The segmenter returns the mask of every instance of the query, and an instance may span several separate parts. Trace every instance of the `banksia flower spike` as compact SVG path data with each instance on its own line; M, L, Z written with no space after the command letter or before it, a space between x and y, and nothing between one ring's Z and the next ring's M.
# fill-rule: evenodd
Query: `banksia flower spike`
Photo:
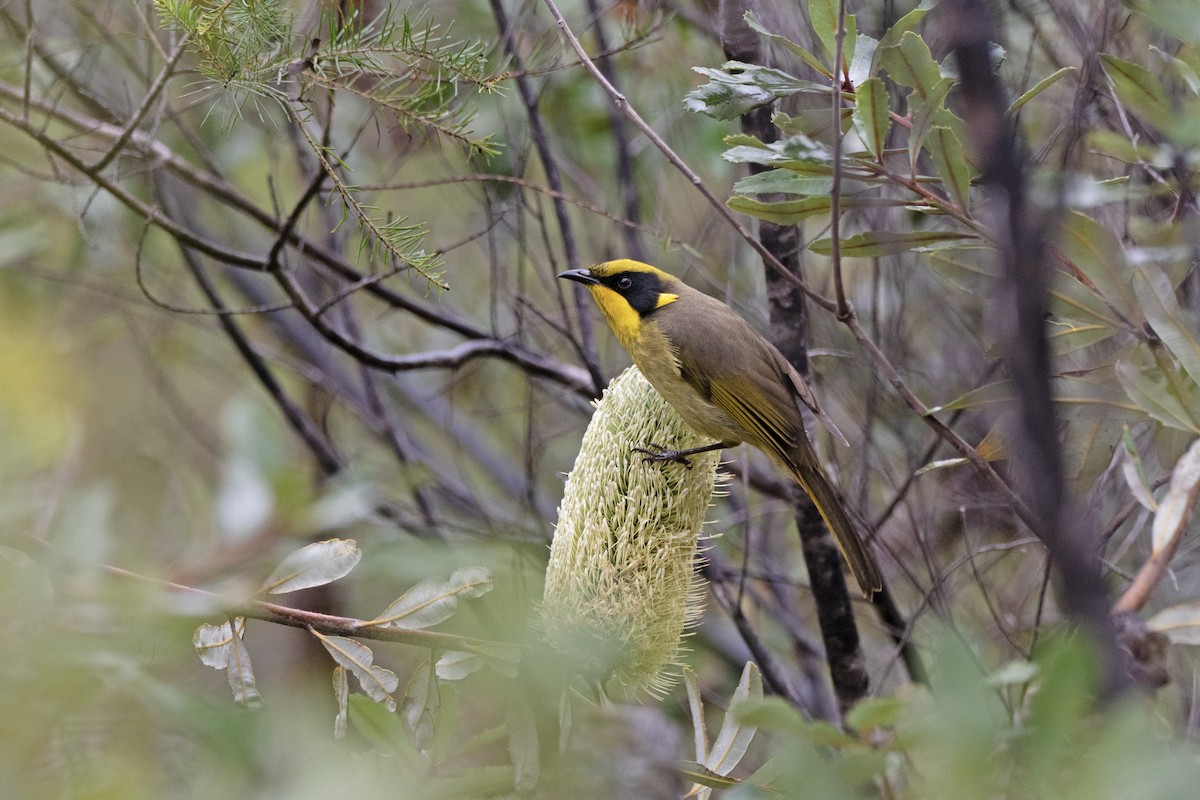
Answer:
M641 691L661 696L676 680L669 668L676 665L685 631L702 613L703 584L696 572L699 534L717 481L718 452L690 456L691 466L672 463L647 463L634 448L652 444L671 449L686 449L711 443L691 430L634 366L611 381L596 409L567 482L551 549L542 606L542 622L548 643L576 662L589 678L634 696Z

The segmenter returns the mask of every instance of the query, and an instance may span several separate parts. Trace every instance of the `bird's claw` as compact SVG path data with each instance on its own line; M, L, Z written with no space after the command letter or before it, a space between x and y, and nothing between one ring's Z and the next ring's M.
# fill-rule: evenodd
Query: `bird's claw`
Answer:
M654 443L648 443L646 447L634 447L633 451L643 454L643 463L678 463L690 469L692 465L691 461L679 451L667 448Z

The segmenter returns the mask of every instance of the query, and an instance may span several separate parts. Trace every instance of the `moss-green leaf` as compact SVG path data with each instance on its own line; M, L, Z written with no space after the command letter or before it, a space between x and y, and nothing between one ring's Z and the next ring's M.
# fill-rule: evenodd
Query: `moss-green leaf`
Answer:
M969 213L969 192L971 176L963 145L953 131L946 127L934 126L926 139L925 146L948 194L964 213Z
M1162 84L1154 74L1140 65L1108 54L1101 54L1100 59L1107 75L1112 79L1118 99L1152 126L1162 129L1170 124L1172 114L1167 94Z
M796 43L763 27L752 12L746 12L744 18L748 26L753 30L773 41L783 46L815 70L826 77L832 77L832 72L814 55L809 51Z
M893 46L881 48L881 65L896 83L913 89L922 97L927 97L943 77L937 63L933 58L928 46L922 38L908 30L901 35L898 42Z
M1076 67L1068 66L1055 71L1018 97L1007 109L1006 114L1010 115L1014 113L1031 100L1067 75L1076 71Z
M854 123L859 134L870 153L877 158L881 157L886 144L887 135L890 125L887 90L882 80L878 78L871 78L858 85L855 100L853 115Z
M951 231L916 231L906 232L872 231L856 235L842 240L840 252L843 257L873 257L897 254L922 248L939 246L959 242L963 243L977 239L972 235ZM811 244L809 250L822 255L829 255L832 251L832 239L822 239Z
M1161 269L1151 264L1145 264L1134 272L1133 286L1146 319L1192 380L1200 385L1200 331L1179 305L1171 281Z

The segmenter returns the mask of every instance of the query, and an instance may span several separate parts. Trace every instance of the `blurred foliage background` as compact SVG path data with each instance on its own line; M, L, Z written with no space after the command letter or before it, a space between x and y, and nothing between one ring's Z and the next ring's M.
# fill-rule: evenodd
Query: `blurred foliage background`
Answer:
M1186 797L1195 788L1197 569L1187 530L1197 483L1176 464L1200 431L1195 176L1200 95L1200 12L1188 2L1011 2L986 6L999 41L993 54L1030 167L1031 202L1051 225L1055 285L1049 319L1066 483L1113 594L1137 623L1139 662L1167 686L1099 708L1091 652L1065 627L1046 552L999 488L928 427L934 413L1019 489L995 311L993 241L960 104L940 10L883 0L851 3L860 57L844 90L847 195L842 217L844 284L866 334L930 413L907 405L849 330L816 303L805 320L814 388L853 446L818 437L832 474L869 528L906 630L889 630L869 602L855 604L871 696L839 725L791 511L779 478L755 452L727 451L733 475L707 522L709 608L689 641L687 685L640 706L579 706L560 761L557 675L532 626L562 488L596 396L628 362L588 304L554 274L614 257L642 258L725 300L767 331L767 279L759 257L619 109L578 61L542 0L395 4L374 0L115 0L109 3L0 1L0 169L7 193L0 224L0 675L0 786L5 797L681 797L698 771L679 771L681 757L703 762L705 790L731 797ZM832 176L828 33L838 5L572 1L559 4L572 31L640 117L735 210L798 227L804 280L831 295L829 205L794 205L826 196ZM353 570L273 601L308 611L367 621L423 582L486 567L491 583L435 626L448 635L523 647L517 679L494 651L436 682L428 670L452 648L424 640L371 642L376 664L398 676L398 713L352 689L347 736L336 738L331 653L302 628L250 618L243 629L261 708L236 706L226 676L198 660L192 631L253 603L264 580L288 554L318 540L353 540L361 557ZM722 22L755 10L773 71L722 67ZM743 751L719 769L746 783L723 784L692 742L697 707ZM778 99L784 142L773 148L737 136L741 111ZM792 691L759 697L742 669L762 647ZM898 638L930 666L928 685L915 683ZM746 161L777 169L768 187L744 183ZM1166 564L1137 598L1127 595L1138 571ZM935 72L900 74L913 52ZM884 241L879 231L926 237Z

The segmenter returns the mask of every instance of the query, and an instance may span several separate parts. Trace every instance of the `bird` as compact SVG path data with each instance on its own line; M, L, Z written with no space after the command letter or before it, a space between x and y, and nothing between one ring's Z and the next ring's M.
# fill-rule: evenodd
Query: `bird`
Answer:
M763 452L788 473L808 494L831 532L865 598L882 589L881 570L823 468L806 431L802 406L809 410L845 444L845 438L818 403L810 387L783 354L729 306L655 267L632 259L617 259L580 269L567 269L556 277L582 284L597 304L613 334L645 377L691 428L715 443L687 450L670 450L653 443L637 449L648 461L688 463L688 456L748 443Z

